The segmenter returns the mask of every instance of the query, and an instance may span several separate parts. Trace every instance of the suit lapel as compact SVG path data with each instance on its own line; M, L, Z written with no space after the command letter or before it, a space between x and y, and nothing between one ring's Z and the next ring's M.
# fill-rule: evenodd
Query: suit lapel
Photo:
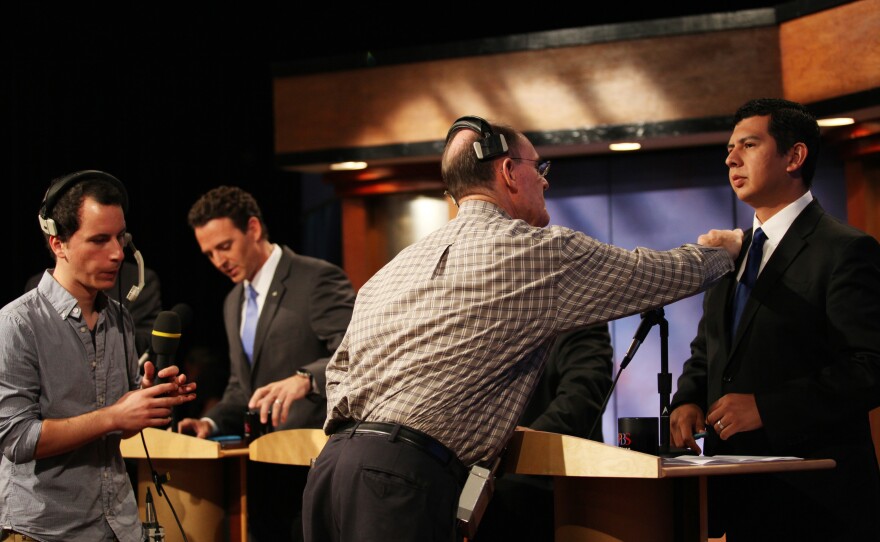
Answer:
M782 239L756 280L754 288L744 308L736 336L732 341L731 355L735 352L743 336L762 304L759 300L771 298L783 275L789 267L808 244L808 238L814 230L824 212L815 198L797 217ZM730 313L730 297L727 308ZM730 316L727 316L729 322Z
M239 283L234 286L233 292L233 299L237 300L235 305L239 309L230 312L233 323L232 328L240 330L242 323L242 313L241 309L244 303L244 290L243 283Z
M242 324L242 312L245 300L243 283L238 283L233 288L230 299L234 299L235 302L234 306L229 308L235 310L228 310L226 318L231 321L230 328L238 333L239 338L241 334L240 332ZM242 343L239 339L239 346Z
M716 330L716 337L723 337L724 352L728 354L732 351L732 347L733 337L729 334L732 327L733 307L735 295L738 283L737 274L747 254L751 241L753 232L750 228L744 236L740 253L735 263L734 272L730 273L725 279L724 293L725 297L723 317L717 320L721 325L721 329Z
M233 359L237 359L236 356L240 356L242 370L249 374L250 368L241 340L240 332L242 324L242 308L245 301L243 283L238 283L233 288L230 299L236 300L234 305L224 312L227 320L228 329L235 330L238 341L232 344L233 352L231 352Z
M284 284L291 271L292 263L292 259L286 249L282 248L282 254L277 267L265 299L258 323L255 336L254 353L254 367L259 362L262 346L278 310L280 302L283 297L286 290Z

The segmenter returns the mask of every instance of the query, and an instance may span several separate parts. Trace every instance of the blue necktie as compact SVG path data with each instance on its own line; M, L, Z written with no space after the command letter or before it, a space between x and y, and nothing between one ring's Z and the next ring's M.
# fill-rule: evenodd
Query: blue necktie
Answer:
M249 284L246 290L247 300L244 324L241 334L241 338L244 351L247 356L250 363L253 364L253 351L257 324L259 317L259 312L257 302L257 291Z
M766 236L761 228L757 228L754 233L751 245L748 252L746 266L738 284L735 294L731 337L735 337L741 315L744 307L757 278L763 253L763 245L766 240Z

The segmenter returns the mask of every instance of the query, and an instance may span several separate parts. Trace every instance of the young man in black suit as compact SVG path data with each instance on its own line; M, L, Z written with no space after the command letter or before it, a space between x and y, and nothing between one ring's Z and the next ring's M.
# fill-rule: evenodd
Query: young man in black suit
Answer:
M706 454L786 456L835 459L836 469L748 476L711 477L709 489L710 536L726 531L728 542L771 540L880 540L880 475L870 430L868 412L880 404L880 247L876 239L827 215L810 191L821 136L815 118L800 104L778 99L761 99L747 102L737 112L726 159L730 183L738 198L755 209L754 226L746 235L736 269L706 293L702 320L672 401L671 434L673 444L701 451L691 434L710 428L704 444ZM734 316L738 283L752 284L738 319ZM756 279L746 278L749 267L759 271Z

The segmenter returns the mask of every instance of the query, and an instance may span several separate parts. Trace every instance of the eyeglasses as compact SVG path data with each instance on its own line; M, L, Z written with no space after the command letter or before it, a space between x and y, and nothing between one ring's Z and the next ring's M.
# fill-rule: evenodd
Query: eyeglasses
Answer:
M537 163L535 167L537 172L540 177L544 178L548 175L550 168L551 164L551 160L530 159L512 156L508 156L512 159L529 161Z

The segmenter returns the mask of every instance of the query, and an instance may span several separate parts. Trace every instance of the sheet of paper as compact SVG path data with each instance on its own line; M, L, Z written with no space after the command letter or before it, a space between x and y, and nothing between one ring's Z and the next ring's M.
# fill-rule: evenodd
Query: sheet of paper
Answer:
M782 461L803 460L803 458L795 457L769 456L743 456L729 455L701 456L684 455L676 457L663 459L663 465L673 465L677 464L686 465L706 465L729 464Z

